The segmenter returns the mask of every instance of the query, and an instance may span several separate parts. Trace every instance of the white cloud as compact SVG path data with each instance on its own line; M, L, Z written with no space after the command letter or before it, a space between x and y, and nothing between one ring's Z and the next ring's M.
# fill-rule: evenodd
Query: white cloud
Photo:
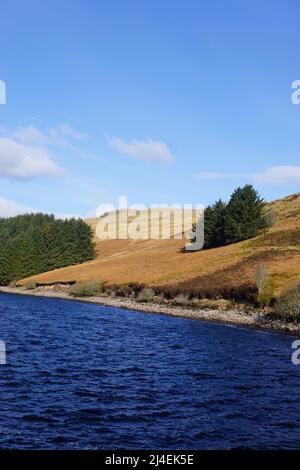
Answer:
M47 150L43 148L19 143L10 138L0 138L0 176L15 178L28 178L43 175L57 175L62 173L62 171L56 164Z
M254 173L227 173L201 172L195 175L198 178L204 180L215 180L231 178L233 179L240 178L247 179L251 181L256 184L263 185L277 186L281 186L296 183L300 183L300 166L295 166L281 165L277 166L269 167L260 172Z
M144 141L141 141L136 139L132 139L128 142L126 142L120 138L114 137L106 136L109 146L122 154L127 155L136 159L139 160L152 163L163 163L163 164L171 162L173 159L171 152L166 143L158 141L155 141L150 138Z
M14 202L0 196L0 218L15 217L13 216L35 213L45 213L45 211L40 210ZM76 214L68 213L54 213L55 217L61 219L65 219L76 218L80 217Z
M37 211L33 209L8 200L4 198L0 197L0 217L11 217L28 213L36 212Z
M50 149L55 147L69 150L75 154L81 156L81 151L73 145L72 141L77 141L82 140L88 137L86 134L75 131L69 123L63 123L58 126L42 131L33 125L25 126L19 126L13 133L3 127L0 128L0 177L21 178L29 178L42 175L57 175L63 173L61 168L56 164L52 153Z

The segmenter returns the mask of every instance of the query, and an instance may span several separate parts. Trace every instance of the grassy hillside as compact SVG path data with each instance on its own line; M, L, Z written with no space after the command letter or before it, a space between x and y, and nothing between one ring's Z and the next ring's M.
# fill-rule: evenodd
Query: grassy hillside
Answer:
M229 297L233 295L244 297L253 290L256 267L261 262L265 263L270 276L269 285L273 295L277 296L288 285L300 277L300 193L269 203L267 208L273 208L278 214L278 222L266 233L253 239L223 247L185 254L182 249L186 241L173 239L169 240L118 240L96 241L97 258L90 262L55 270L29 278L41 284L48 284L81 280L98 279L111 284L123 284L131 282L143 283L174 292L192 293L201 297ZM89 223L94 227L97 220L89 219Z

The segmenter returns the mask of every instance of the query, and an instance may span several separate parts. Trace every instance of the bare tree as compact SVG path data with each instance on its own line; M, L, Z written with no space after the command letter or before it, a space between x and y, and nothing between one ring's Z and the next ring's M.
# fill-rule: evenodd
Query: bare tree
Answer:
M278 219L278 215L274 208L272 208L266 212L264 217L267 228L270 228L277 223Z
M257 265L256 270L255 278L257 289L258 287L258 293L261 294L266 285L269 276L268 274L265 263L262 262Z

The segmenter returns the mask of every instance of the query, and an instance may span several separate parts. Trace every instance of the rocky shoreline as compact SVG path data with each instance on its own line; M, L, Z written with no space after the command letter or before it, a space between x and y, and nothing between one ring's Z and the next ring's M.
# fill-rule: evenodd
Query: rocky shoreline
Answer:
M169 305L168 304L154 301L145 303L128 298L118 297L111 297L103 295L92 297L77 297L71 296L68 292L55 290L49 285L30 290L20 287L0 287L0 292L12 294L34 296L72 300L103 305L119 308L166 315L189 318L214 322L248 327L258 329L262 329L276 331L299 336L300 334L300 325L291 323L287 323L276 320L270 320L263 311L251 309L248 310L235 308L229 309L219 309L200 308Z

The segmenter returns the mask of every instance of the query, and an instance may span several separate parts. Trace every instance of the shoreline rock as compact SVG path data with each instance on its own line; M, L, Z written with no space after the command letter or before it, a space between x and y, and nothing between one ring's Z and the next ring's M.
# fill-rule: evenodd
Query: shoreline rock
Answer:
M139 302L129 298L104 296L88 297L77 297L71 296L68 292L60 291L44 287L40 287L31 290L27 290L21 287L6 287L0 286L0 293L6 293L11 294L63 299L71 301L77 301L102 305L123 309L133 310L148 313L159 314L207 321L251 328L251 329L266 330L284 333L296 336L300 336L300 325L267 319L263 312L259 311L245 311L234 308L226 310L214 309L209 309L168 305L158 302Z

